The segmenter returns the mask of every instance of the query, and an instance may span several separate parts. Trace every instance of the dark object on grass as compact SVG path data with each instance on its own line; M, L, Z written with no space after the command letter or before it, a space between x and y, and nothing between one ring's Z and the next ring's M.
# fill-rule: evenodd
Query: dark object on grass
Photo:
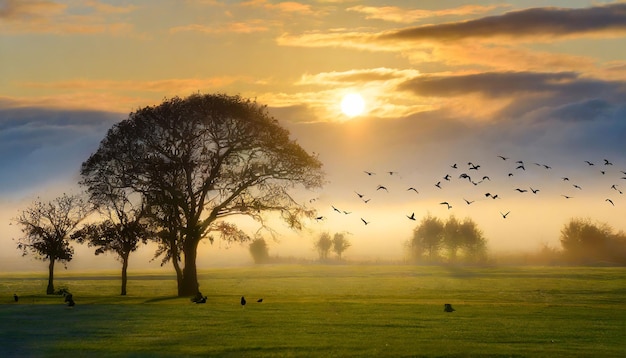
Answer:
M246 300L244 296L242 296L240 302L243 308L244 307L245 309L246 301Z
M190 300L193 302L197 304L202 304L206 303L207 299L207 296L203 296L201 292L198 291L196 295Z
M452 306L451 304L447 303L445 304L444 305L444 311L447 312L454 312L455 310Z
M71 293L67 293L65 296L65 298L64 302L67 302L67 306L70 307L76 306L75 305L75 301L73 299L73 295Z
M18 302L19 300L19 298L17 294L15 294L13 295L14 301L14 302Z
M256 301L259 303L263 302L263 298L261 298Z

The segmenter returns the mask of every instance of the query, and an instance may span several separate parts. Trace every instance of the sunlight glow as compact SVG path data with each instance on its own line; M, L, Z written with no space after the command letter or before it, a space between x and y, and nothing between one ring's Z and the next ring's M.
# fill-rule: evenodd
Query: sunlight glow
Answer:
M362 114L365 108L365 102L363 98L360 94L356 93L349 93L342 98L341 105L341 109L344 114L349 117L354 117Z

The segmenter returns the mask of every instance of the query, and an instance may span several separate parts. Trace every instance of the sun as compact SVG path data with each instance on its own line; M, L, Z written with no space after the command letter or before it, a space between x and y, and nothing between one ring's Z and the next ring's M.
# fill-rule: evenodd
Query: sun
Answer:
M356 93L349 93L344 96L341 102L341 109L344 114L349 117L354 117L362 114L365 108L365 102L363 98L360 94Z

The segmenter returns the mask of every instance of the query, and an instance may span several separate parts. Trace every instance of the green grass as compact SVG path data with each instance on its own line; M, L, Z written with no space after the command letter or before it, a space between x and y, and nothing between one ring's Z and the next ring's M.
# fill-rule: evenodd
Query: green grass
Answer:
M64 306L62 297L44 295L46 283L45 275L26 274L0 275L0 357L23 356L134 356L300 357L307 356L338 357L342 356L483 357L626 357L626 268L452 268L405 266L309 266L266 266L205 270L200 273L201 292L210 297L206 305L196 305L175 296L176 281L173 275L154 273L131 273L127 297L119 297L119 278L116 272L69 275L60 271L54 285L69 287L78 305L71 309ZM443 303L451 303L458 311L451 313L443 312ZM246 295L249 303L243 310L238 302L241 295ZM11 303L14 291L21 296L19 304ZM264 303L255 303L262 296Z

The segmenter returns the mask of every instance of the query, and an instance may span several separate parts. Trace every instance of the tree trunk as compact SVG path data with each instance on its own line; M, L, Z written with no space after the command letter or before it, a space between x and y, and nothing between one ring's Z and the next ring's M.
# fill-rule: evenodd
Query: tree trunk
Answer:
M129 256L127 255L126 255L122 257L123 264L122 267L122 275L121 294L122 296L126 296L127 292L127 272Z
M178 297L195 296L199 291L199 286L197 278L197 273L196 262L198 242L197 240L189 240L191 243L184 245L184 267L182 271L182 279L179 283Z
M54 276L54 271L55 259L50 257L48 284L46 292L49 295L54 294L54 286L53 282Z

